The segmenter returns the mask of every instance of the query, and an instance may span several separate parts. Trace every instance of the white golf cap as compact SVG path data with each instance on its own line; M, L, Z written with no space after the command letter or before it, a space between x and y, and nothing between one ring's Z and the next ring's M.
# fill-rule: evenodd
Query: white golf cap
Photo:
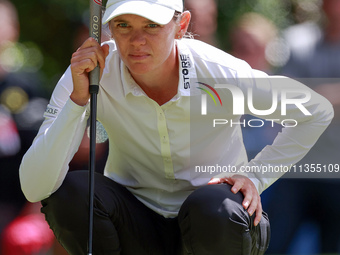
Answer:
M106 10L104 14L102 23L105 24L114 18L120 15L127 14L132 14L136 15L141 16L154 22L158 24L164 25L170 22L174 15L175 11L182 12L183 10L183 0L108 0L106 7Z

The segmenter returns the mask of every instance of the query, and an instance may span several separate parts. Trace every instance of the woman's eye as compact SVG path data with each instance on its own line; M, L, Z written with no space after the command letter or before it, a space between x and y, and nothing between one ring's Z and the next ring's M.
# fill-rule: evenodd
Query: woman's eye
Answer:
M118 27L123 28L127 28L128 26L128 24L126 23L120 23L119 22Z
M157 24L148 24L148 27L151 28L156 28L160 26Z

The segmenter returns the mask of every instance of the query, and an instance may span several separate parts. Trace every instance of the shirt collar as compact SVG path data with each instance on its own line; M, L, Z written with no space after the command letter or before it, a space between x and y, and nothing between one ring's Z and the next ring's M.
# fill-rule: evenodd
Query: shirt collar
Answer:
M123 88L125 96L125 97L130 93L134 95L134 96L138 96L145 95L144 91L142 90L132 77L127 67L122 60L120 62L121 73Z
M194 60L191 52L187 45L180 40L176 40L176 46L178 50L179 66L179 75L178 94L174 98L175 100L182 96L190 96L190 92L194 91L190 89L193 84L193 80L197 80L197 77ZM135 96L145 95L144 91L142 90L132 77L126 66L123 61L120 61L121 74L123 87L125 95L126 96L131 93Z
M182 39L176 41L179 56L179 78L180 76L179 82L178 91L181 96L190 96L190 94L194 91L190 88L193 86L194 80L197 80L197 76L196 71L194 59L190 50L186 44L185 42L191 39Z

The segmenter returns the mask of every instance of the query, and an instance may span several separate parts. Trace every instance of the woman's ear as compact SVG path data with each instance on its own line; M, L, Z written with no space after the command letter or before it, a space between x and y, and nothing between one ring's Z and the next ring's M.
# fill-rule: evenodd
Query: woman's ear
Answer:
M179 26L179 30L176 35L178 39L179 38L182 38L186 33L188 29L189 24L191 19L191 13L188 11L186 11L181 14L181 18Z

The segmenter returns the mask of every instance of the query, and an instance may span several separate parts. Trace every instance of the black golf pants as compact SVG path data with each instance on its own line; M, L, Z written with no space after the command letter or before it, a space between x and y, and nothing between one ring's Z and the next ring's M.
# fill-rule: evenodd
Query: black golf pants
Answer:
M96 173L95 178L93 255L178 255L183 254L206 255L259 255L264 253L268 246L270 235L268 216L264 212L261 222L256 228L253 224L254 214L252 218L241 205L243 198L241 193L234 194L230 191L231 186L227 184L208 185L200 188L193 192L182 205L178 217L174 218L165 218L148 208L124 187L104 176ZM48 198L42 201L42 211L45 215L47 221L58 240L71 255L82 255L87 254L88 231L88 171L73 171L67 175L61 187Z

